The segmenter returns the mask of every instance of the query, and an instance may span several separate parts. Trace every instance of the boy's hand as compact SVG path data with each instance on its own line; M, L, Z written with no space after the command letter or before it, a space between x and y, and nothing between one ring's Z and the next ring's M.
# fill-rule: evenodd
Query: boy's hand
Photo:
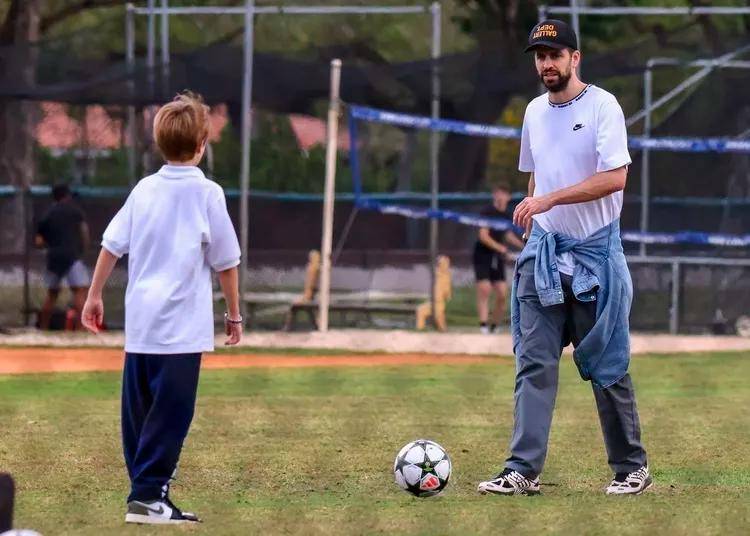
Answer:
M103 317L104 313L103 302L101 298L93 298L89 295L83 307L81 321L83 326L90 331L94 333L98 333L103 323Z
M235 345L239 343L241 339L243 330L243 325L241 320L238 321L225 316L225 333L229 338L225 341L225 345Z

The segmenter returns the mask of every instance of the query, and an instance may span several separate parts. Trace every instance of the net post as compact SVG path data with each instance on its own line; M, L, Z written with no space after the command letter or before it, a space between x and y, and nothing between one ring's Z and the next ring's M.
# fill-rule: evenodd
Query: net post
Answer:
M538 23L540 23L547 19L548 13L548 7L545 3L538 6L538 12L537 16L538 20ZM541 81L540 81L538 85L539 91L542 95L544 93L548 90Z
M650 171L650 153L648 147L643 147L641 155L641 208L640 229L642 233L647 232L649 224ZM644 137L649 138L651 134L652 94L653 61L649 59L644 74L644 127L643 131ZM639 256L647 256L647 248L645 242L641 242L639 246Z
M680 306L679 302L680 268L680 263L677 261L673 261L671 268L672 282L670 312L670 334L674 335L678 333L679 325L679 308Z
M149 101L153 102L155 98L155 0L148 0L147 31L147 58L146 56L148 95ZM146 110L147 124L145 131L146 145L143 155L143 168L146 173L150 173L152 171L152 163L153 137L152 130L154 115L154 109L152 105L148 105L145 109Z
M546 4L542 4L538 6L538 22L542 22L543 21L547 18L548 12L548 7Z
M135 92L135 88L133 78L134 74L135 54L135 17L134 6L131 2L126 5L126 62L128 73L128 98L132 100ZM136 114L134 105L127 106L127 126L126 130L129 141L127 148L129 186L134 186L137 181L136 170Z
M357 130L357 123L350 107L349 109L348 114L349 144L350 143L349 153L350 159L350 167L352 178L354 194L355 206L359 204L362 192L362 188L359 163L359 158L357 148L358 141Z
M581 40L579 11L578 0L570 0L571 18L572 26L577 38L578 42L578 49L582 51ZM582 68L580 62L577 68L577 74L580 79L582 75Z
M252 114L253 47L254 43L254 25L255 5L254 0L246 0L244 16L243 61L242 110L241 139L242 151L240 185L240 238L241 258L239 279L240 306L242 317L246 317L246 303L244 298L247 286L248 246L249 238L249 197Z
M149 98L153 99L155 95L154 80L155 54L155 12L155 0L148 0L147 31L147 57L146 59L148 71Z
M169 9L168 0L161 0L162 13L161 16L161 60L162 64L161 68L162 86L162 90L164 99L170 98L171 94L169 81L170 75L170 49L169 26Z
M31 325L30 316L31 299L30 290L30 269L31 247L34 239L33 220L33 207L30 186L25 186L16 194L22 196L23 217L24 229L24 247L23 270L23 296L24 308L23 317L24 327L28 327Z
M432 17L432 43L431 47L432 65L432 87L431 116L433 120L440 117L440 95L441 91L439 66L438 62L441 52L441 6L439 2L433 2L430 9ZM432 314L433 325L438 326L435 322L437 308L435 288L436 278L436 269L439 241L439 227L437 218L431 218L430 223L430 283L430 299L433 315ZM431 188L430 206L432 210L438 210L439 174L439 132L433 129L430 134L430 154Z
M320 279L319 314L318 326L320 332L327 332L329 325L329 315L332 241L333 229L336 164L339 114L340 108L340 90L341 68L342 63L340 59L335 59L331 61L330 84L330 97L327 122L326 162L323 212L323 222L321 252L322 261Z

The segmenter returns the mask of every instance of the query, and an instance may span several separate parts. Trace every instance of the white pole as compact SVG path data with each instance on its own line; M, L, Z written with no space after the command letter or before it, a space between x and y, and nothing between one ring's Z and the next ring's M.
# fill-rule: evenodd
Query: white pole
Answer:
M169 28L169 23L168 0L161 0L162 11L161 22L161 52L162 70L161 74L162 78L162 90L164 99L169 99L171 96L171 90L169 86L170 68L170 51Z
M126 7L126 61L128 72L128 97L131 101L135 95L135 89L133 80L135 59L135 20L134 7L132 3L128 3ZM129 185L132 187L137 183L136 158L136 114L134 105L127 106L127 130L128 144L127 148Z
M573 30L576 35L578 42L578 49L582 51L580 27L579 11L577 0L570 0L571 16L572 22L572 26ZM580 80L581 76L581 64L579 63L577 70L577 74Z
M147 30L147 57L148 81L150 94L149 97L153 99L154 95L154 72L153 72L155 65L155 25L154 4L155 0L148 0L148 8L149 10L147 18L148 23Z
M241 140L242 150L240 188L240 239L241 257L239 285L240 301L243 318L247 315L244 298L247 285L248 248L249 236L249 196L251 133L252 125L252 99L254 24L254 0L245 0L244 25L243 56L244 63L243 74Z
M679 301L680 293L680 266L679 262L672 262L672 284L671 293L670 316L670 334L677 335L679 328L679 313L680 305Z
M149 102L153 102L155 98L155 17L154 13L155 5L155 0L148 0L148 4L147 47L147 55L146 59L147 67L148 95ZM152 172L153 163L152 159L153 143L153 133L154 105L147 105L145 109L147 121L147 125L145 129L145 138L146 142L145 150L142 155L142 162L143 172L147 174Z
M432 70L432 86L431 115L432 119L438 119L440 114L440 77L438 61L441 53L441 5L437 2L433 2L431 6L432 20L432 33L431 56L433 65ZM430 160L431 182L431 196L430 205L432 210L438 210L439 176L439 133L433 129L430 134ZM438 220L433 218L430 222L430 292L431 301L433 313L437 311L436 302L437 298L435 294L436 267L439 245L439 229ZM434 323L437 314L432 315Z
M641 215L640 222L641 232L647 232L649 225L649 208L650 186L650 153L649 149L644 147L641 154L642 161L641 174ZM644 107L645 111L643 135L647 138L651 137L652 89L653 64L649 59L644 74ZM639 248L639 254L646 257L647 251L645 242L641 242Z
M543 4L538 6L538 23L540 23L547 19L548 15L547 6ZM546 87L540 79L538 86L540 94L544 94L547 90Z
M335 59L331 61L330 85L330 99L329 103L326 154L326 162L324 196L322 240L321 251L322 263L320 277L319 317L319 331L324 332L328 331L329 318L331 264L331 258L333 227L336 165L340 98L341 59Z

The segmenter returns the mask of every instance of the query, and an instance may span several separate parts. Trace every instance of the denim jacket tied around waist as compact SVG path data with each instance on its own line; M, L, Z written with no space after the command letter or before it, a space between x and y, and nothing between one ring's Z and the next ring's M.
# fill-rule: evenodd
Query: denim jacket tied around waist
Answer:
M525 247L518 257L511 295L511 325L514 353L521 339L519 302L517 296L517 280L520 266L526 262L534 262L534 278L539 301L543 307L564 303L564 299L560 276L557 264L557 254L570 252L575 260L572 288L575 298L581 301L597 301L596 319L592 328L574 351L574 360L583 380L591 380L597 387L606 388L617 382L627 373L630 355L629 330L629 316L632 300L632 283L621 243L619 218L581 241L559 233L545 231L540 225L534 222L531 234Z

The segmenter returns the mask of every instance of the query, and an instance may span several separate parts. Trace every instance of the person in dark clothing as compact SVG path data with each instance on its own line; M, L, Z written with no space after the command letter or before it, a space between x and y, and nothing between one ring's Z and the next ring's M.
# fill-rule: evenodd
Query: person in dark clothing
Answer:
M35 239L36 247L47 248L47 259L44 280L47 290L47 296L40 312L39 325L40 329L48 329L52 312L59 296L62 280L66 281L72 292L75 312L74 329L80 326L80 316L90 281L90 274L82 259L83 255L89 244L89 230L82 211L72 201L72 195L67 185L56 185L51 192L55 202L38 224Z
M477 294L477 308L481 332L485 334L495 331L506 311L507 289L505 273L506 256L510 247L519 250L523 248L523 243L512 230L501 231L485 227L481 227L478 232L478 236L474 248L473 257ZM493 203L482 210L480 215L487 218L511 220L512 216L507 210L511 197L510 187L504 183L495 183L492 191ZM488 327L489 311L489 300L493 290L495 294L494 305L492 312L492 324Z

